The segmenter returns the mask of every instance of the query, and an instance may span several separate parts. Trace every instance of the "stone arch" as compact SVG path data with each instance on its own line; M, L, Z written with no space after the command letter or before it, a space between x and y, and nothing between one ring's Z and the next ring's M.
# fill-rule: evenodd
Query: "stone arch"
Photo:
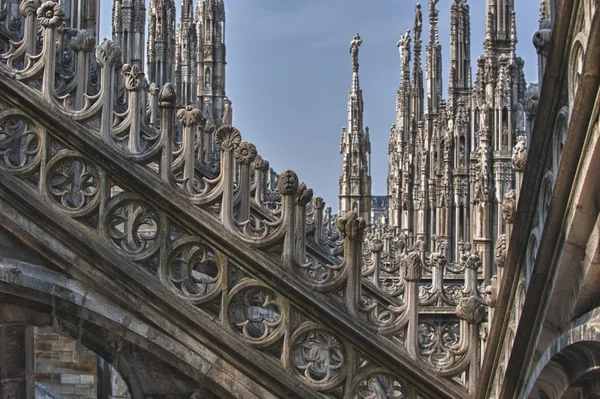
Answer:
M101 294L93 291L86 285L61 274L40 266L22 263L12 266L5 259L0 264L0 320L7 323L44 327L51 327L53 331L79 342L113 365L127 383L132 399L141 399L150 396L159 398L174 394L186 399L199 389L209 389L225 397L232 396L224 388L205 376L210 351L199 344L193 344L198 347L191 350L153 325L146 322Z
M585 380L597 378L600 372L600 308L596 308L573 323L570 329L552 343L541 357L529 381L526 391L526 397L533 399L547 398L551 399L564 397L565 393L583 384Z

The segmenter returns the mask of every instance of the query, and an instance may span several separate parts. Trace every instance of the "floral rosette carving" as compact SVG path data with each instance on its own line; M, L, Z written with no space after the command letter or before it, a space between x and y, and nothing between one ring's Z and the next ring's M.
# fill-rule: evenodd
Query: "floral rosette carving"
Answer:
M41 135L39 127L32 121L28 118L13 111L0 112L0 168L7 170L12 173L21 175L29 173L35 170L39 163L41 155Z
M339 231L343 238L348 238L352 240L359 238L363 233L366 226L365 220L361 217L359 217L357 211L348 211L344 216L338 216L336 221L336 225Z
M248 165L252 163L256 158L258 154L255 145L251 143L247 142L242 142L234 151L234 157L239 164L244 165Z
M299 186L299 182L298 177L294 171L290 170L286 170L280 174L278 184L278 188L282 196L283 195L293 195L297 193Z
M90 164L78 154L72 151L61 151L50 161L47 168L46 191L48 198L60 205L63 210L71 214L71 216L80 216L85 214L97 205L100 197L99 194L100 183L99 178L99 173L96 167Z
M312 387L318 389L330 389L340 384L344 379L346 372L345 363L346 357L344 347L339 339L332 333L315 323L307 322L300 326L294 333L291 338L291 349L289 355L291 358L289 363L300 379Z
M495 262L498 268L503 268L506 260L508 246L506 234L501 234L498 238L496 242L495 251Z
M57 27L62 24L64 14L61 9L59 4L53 1L48 1L43 4L37 9L37 17L39 24L45 28L52 28Z
M241 336L244 340L257 347L265 347L274 343L282 334L282 328L283 318L282 307L275 293L268 288L261 285L257 281L249 279L242 279L232 290L229 295L229 318L232 329Z
M142 199L132 194L120 194L110 201L105 212L103 229L107 238L118 249L132 260L140 260L148 258L156 252L161 241L162 229L166 223L153 207Z
M241 141L241 135L238 129L232 126L222 126L217 130L215 138L215 142L218 147L223 151L229 151L234 150L240 145Z
M120 64L121 62L121 51L120 47L110 40L106 39L96 48L96 60L99 65L104 68L106 67L110 68Z
M168 284L177 295L195 304L203 303L213 299L219 292L218 288L220 284L222 276L221 270L218 259L212 250L192 237L183 237L173 244L163 268L161 278L163 282Z

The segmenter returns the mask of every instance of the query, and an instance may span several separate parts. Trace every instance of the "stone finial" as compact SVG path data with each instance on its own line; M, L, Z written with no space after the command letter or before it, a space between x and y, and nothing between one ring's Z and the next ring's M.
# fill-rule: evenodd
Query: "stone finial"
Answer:
M526 164L527 158L527 140L526 136L517 136L517 142L513 148L512 159L512 165L515 171L522 172Z
M290 170L286 170L280 174L278 183L278 187L281 195L293 195L298 192L299 184L298 176L294 171Z
M121 48L112 41L107 39L103 39L105 40L96 48L96 60L98 64L102 67L107 67L111 68L121 63Z
M253 164L254 169L265 172L268 171L269 167L269 162L261 157L260 155L257 155L255 160Z
M37 9L37 17L39 24L45 28L52 28L60 26L63 22L64 14L60 7L60 4L53 1L48 1L43 4Z
M40 6L40 0L23 0L20 5L19 8L20 13L25 17L36 12Z
M177 111L177 116L182 126L187 127L199 124L202 117L200 110L193 108L190 104L185 108Z
M122 73L123 75L125 88L129 91L135 91L141 89L141 80L144 76L137 65L133 65L125 64L122 68Z
M76 36L71 38L71 46L73 50L77 53L82 52L86 53L90 53L94 49L95 43L95 37L91 35L87 30L83 29L78 31Z
M406 256L403 261L404 265L404 279L408 282L414 281L418 281L422 278L423 263L418 253L414 252L409 252Z
M481 302L474 296L462 298L456 308L456 315L461 319L472 325L480 323L485 315L485 308Z
M298 189L296 201L297 205L301 206L305 206L311 201L313 196L313 192L312 188L307 188L306 184L304 182L300 182Z
M504 221L508 224L513 224L515 220L516 208L516 194L515 190L510 190L506 195L502 203L503 207L503 217Z
M173 107L176 102L176 93L173 84L168 82L162 87L159 93L159 107Z
M480 254L475 250L474 250L468 254L466 261L466 267L470 269L477 270L481 267L482 262Z
M223 151L227 151L234 150L240 145L241 141L241 134L238 129L230 125L226 125L219 128L215 135L215 142L218 147Z
M234 157L238 162L239 164L244 165L248 165L252 163L256 158L258 154L255 145L251 143L247 142L242 142L234 151Z
M317 196L313 198L313 207L318 210L322 210L324 207L325 203L322 197L318 196Z
M382 251L383 249L383 243L381 239L375 238L371 240L369 244L369 249L372 251L370 252L378 253Z
M366 221L361 217L359 217L356 211L352 210L347 212L343 215L338 215L336 222L336 225L341 234L343 238L355 239L360 238L366 227Z

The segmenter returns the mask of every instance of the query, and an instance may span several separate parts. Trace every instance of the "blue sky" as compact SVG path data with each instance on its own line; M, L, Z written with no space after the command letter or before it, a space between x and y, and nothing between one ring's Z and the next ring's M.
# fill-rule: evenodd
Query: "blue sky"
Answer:
M395 104L400 75L400 59L396 44L402 34L413 25L415 1L409 0L225 0L227 12L226 38L227 52L227 94L233 103L234 125L241 131L243 140L253 142L262 156L267 159L277 172L290 168L336 211L338 206L337 192L340 168L339 147L341 129L347 121L347 103L352 71L349 44L354 34L359 32L363 41L359 55L361 88L363 92L365 113L364 120L371 134L373 195L386 195L387 147L390 128L395 119ZM539 0L516 0L518 43L518 55L524 58L527 83L537 81L537 57L531 39L537 28ZM482 51L485 16L485 0L470 0L473 76L476 71L476 58ZM452 0L440 0L437 7L440 11L439 27L445 79L448 75L449 43L449 11ZM112 1L101 0L101 37L110 37ZM425 46L428 36L427 1L422 1L424 13L423 41ZM444 81L444 97L448 91Z

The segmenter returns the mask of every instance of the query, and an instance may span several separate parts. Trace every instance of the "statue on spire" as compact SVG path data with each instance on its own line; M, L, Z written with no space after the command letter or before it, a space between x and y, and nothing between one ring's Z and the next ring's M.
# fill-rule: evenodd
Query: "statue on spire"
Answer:
M353 68L353 72L357 73L358 71L359 64L358 63L358 57L359 47L362 43L362 39L360 37L358 33L354 36L354 37L350 44L350 53L352 56Z
M420 41L422 30L422 24L423 26L422 17L421 6L418 2L416 5L415 11L414 32L415 38L415 42Z
M397 44L401 54L402 60L408 62L410 59L410 50L411 42L410 33L410 29L407 29L406 33L405 34L401 36L401 38Z

